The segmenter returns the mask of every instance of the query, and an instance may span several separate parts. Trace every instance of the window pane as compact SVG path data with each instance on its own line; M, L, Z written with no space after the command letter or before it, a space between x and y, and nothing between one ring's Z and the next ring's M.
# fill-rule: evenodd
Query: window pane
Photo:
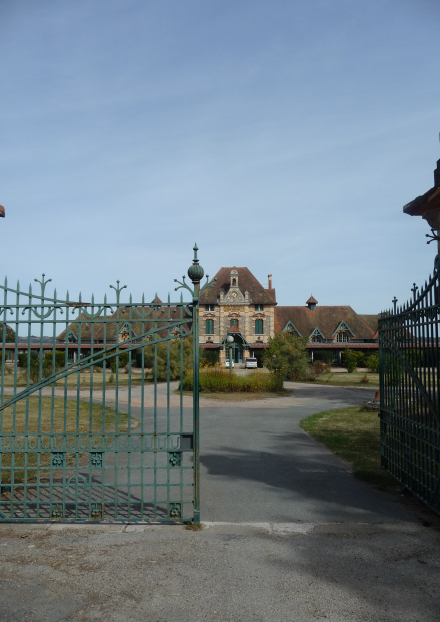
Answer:
M263 334L263 320L259 319L258 318L255 322L255 334Z
M208 319L207 321L206 319L206 334L213 334L214 332L214 322L212 319Z

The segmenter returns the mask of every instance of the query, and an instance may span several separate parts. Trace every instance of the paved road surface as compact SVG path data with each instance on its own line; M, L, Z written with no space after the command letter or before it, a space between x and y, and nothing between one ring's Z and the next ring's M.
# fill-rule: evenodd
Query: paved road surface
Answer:
M237 622L440 622L440 521L428 511L401 503L400 497L388 497L352 479L348 466L307 436L298 426L300 418L321 410L363 402L371 397L371 392L297 384L293 397L234 404L203 400L201 424L202 512L205 528L199 532L186 531L180 526L109 525L105 526L23 525L0 525L0 622L163 622L208 620Z

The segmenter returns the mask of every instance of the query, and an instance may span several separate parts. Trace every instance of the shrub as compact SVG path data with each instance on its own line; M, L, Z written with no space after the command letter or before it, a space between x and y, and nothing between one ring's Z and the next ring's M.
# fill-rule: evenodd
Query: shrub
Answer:
M315 351L314 354L314 361L321 361L327 365L325 366L331 366L333 357L332 352L326 351Z
M269 346L265 351L262 357L264 365L271 371L279 371L283 379L288 380L295 380L305 378L309 360L308 354L306 350L307 339L300 339L295 336L288 333L284 332L269 340Z
M116 373L116 365L118 360L118 369L122 370L128 363L130 352L121 352L117 355L112 351L105 356L106 369L110 369L112 373ZM97 352L94 356L94 360L102 357L104 352L102 350ZM95 363L94 364L95 367L103 368L104 361L102 360Z
M22 352L18 354L18 365L23 368L27 368L28 357L28 353L26 352ZM31 364L33 359L38 359L38 357L37 353L33 350L32 351L31 349L30 354Z
M245 392L249 393L274 392L278 392L282 390L283 386L283 380L281 374L277 372L266 373L261 371L254 371L244 376L231 375L229 371L224 369L211 367L200 370L199 382L200 392ZM192 391L193 387L193 375L192 371L188 371L185 375L182 382L182 389L186 391Z
M200 360L200 366L211 366L216 365L219 361L219 354L218 350L213 350L201 349Z
M342 361L343 365L347 368L348 372L351 373L355 372L357 368L358 358L353 350L346 348L342 353Z
M144 358L144 367L146 370L146 377L154 377L155 356L156 357L157 377L157 381L165 381L167 377L168 347L169 347L169 366L170 380L176 380L180 379L181 371L181 346L182 348L183 367L182 374L192 369L193 357L193 336L181 340L177 338L169 342L160 342L156 344L153 340L152 342L137 351L137 363L138 367L142 367L142 350Z
M379 371L379 355L377 354L373 354L369 356L368 356L366 360L366 365L368 369L372 372L378 373Z
M314 375L316 376L324 373L325 371L325 367L322 361L318 360L315 360L311 366L313 370Z

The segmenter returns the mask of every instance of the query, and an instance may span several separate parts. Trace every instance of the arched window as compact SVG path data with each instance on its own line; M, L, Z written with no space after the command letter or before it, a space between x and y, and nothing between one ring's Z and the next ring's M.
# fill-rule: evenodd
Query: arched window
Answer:
M232 286L236 286L236 280L234 277L232 280Z
M255 334L256 334L260 335L264 333L263 326L263 321L262 319L258 319L256 320L255 321Z
M345 332L342 331L337 334L337 342L348 342L348 334Z
M210 335L214 334L214 321L211 319L207 319L206 322L205 334Z

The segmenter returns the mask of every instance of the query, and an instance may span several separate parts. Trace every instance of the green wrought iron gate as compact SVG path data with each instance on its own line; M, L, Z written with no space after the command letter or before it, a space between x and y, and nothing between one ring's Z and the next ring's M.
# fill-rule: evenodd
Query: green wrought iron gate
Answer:
M0 467L1 481L0 522L19 521L157 521L200 522L199 485L199 368L198 323L199 295L209 284L199 287L204 272L199 263L195 245L193 264L187 272L194 288L186 284L184 276L176 288L189 290L192 301L162 302L157 296L152 302L121 300L124 287L115 285L112 300L104 298L103 302L71 300L68 294L64 300L46 293L48 282L43 275L36 294L32 287L26 292L4 285L0 313L2 340L0 426ZM193 368L193 403L186 407L182 384L185 370ZM180 390L176 394L173 380L180 380Z
M439 374L439 343L440 293L439 273L436 269L433 276L420 291L414 283L412 299L401 307L397 307L397 299L393 300L394 308L381 314L379 321L381 449L381 462L383 467L409 490L436 512L440 514L440 421L439 398L440 381Z

